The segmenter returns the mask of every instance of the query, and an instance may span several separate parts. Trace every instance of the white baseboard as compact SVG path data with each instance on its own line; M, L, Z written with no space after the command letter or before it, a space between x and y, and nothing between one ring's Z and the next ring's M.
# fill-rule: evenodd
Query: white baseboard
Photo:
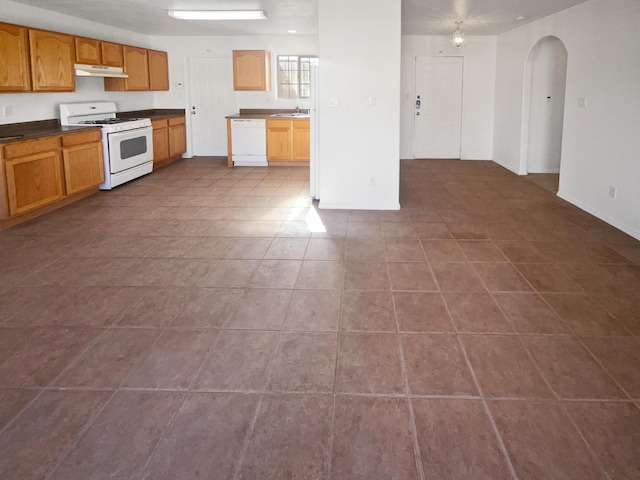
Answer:
M592 208L562 191L558 191L557 196L592 215L607 223L629 235L638 240L640 240L640 231L635 229L604 214L595 209Z
M337 203L335 204L323 202L320 198L319 204L319 208L322 209L350 210L400 210L400 204L382 205L368 205L346 204L341 204Z
M516 169L512 166L494 159L492 160L495 164L496 163L506 169L518 175L522 175L527 173L520 173L519 170Z

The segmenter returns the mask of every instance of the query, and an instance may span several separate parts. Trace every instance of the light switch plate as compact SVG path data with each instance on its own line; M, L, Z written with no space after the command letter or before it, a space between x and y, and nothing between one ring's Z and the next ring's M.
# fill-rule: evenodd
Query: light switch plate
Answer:
M578 107L581 108L587 108L588 104L588 100L587 97L579 97L578 100Z
M340 98L338 97L330 97L329 100L329 106L334 107L339 107L340 105Z

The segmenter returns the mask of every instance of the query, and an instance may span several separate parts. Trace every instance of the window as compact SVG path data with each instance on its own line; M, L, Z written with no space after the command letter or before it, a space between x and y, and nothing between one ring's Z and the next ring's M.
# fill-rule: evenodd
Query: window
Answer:
M304 99L309 98L310 94L310 67L311 59L316 57L293 55L278 55L278 98L284 98L295 99L299 98Z

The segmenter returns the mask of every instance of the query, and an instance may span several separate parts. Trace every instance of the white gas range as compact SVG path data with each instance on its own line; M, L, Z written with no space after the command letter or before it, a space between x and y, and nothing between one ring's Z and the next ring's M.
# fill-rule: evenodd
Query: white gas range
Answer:
M147 118L120 118L116 117L117 108L114 102L94 102L90 103L60 104L60 123L64 126L87 125L100 125L102 129L102 139L105 174L105 182L99 186L101 190L108 190L141 176L153 172L153 140L151 120Z

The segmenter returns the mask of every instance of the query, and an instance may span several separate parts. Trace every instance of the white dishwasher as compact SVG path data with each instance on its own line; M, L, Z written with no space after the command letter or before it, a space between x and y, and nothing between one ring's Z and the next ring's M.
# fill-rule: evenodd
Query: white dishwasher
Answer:
M266 151L266 119L231 119L232 153L232 158L234 166L243 166L264 167L268 166Z

